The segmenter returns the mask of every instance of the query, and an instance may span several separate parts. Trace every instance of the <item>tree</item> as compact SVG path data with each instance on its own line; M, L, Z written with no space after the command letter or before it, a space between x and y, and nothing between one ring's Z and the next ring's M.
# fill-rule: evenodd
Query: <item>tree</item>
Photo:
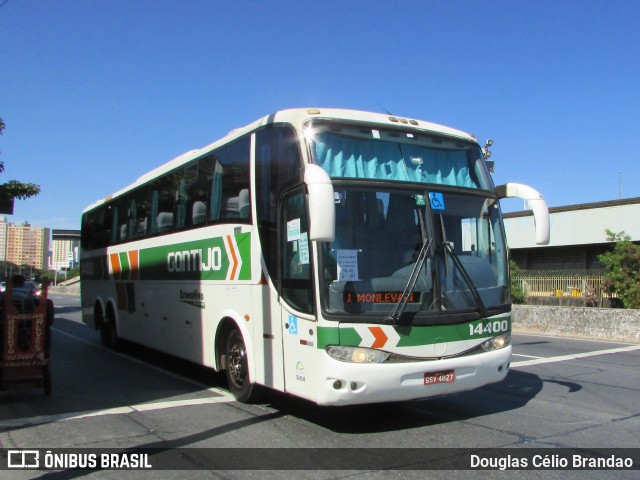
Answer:
M510 279L511 299L513 304L526 304L526 296L521 283L519 279L522 274L522 269L518 266L514 260L509 260Z
M37 195L40 193L40 189L39 185L28 183L24 183L14 180L10 180L4 184L0 184L0 200L10 201L12 199L26 199ZM3 120L0 117L0 135L2 134L6 126ZM4 162L0 161L0 173L4 173Z
M631 237L624 232L617 233L607 230L607 240L615 243L613 250L600 255L598 260L605 265L604 286L609 292L617 293L625 308L640 309L640 246L631 242Z

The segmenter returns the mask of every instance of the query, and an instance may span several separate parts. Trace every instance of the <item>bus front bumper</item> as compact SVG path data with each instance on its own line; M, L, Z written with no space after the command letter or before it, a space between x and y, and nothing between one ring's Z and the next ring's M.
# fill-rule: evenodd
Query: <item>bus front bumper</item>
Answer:
M443 395L470 390L503 380L507 375L511 359L512 349L510 345L500 350L479 354L433 361L397 363L367 364L341 362L326 355L322 355L322 381L316 398L319 405L348 405L411 400Z

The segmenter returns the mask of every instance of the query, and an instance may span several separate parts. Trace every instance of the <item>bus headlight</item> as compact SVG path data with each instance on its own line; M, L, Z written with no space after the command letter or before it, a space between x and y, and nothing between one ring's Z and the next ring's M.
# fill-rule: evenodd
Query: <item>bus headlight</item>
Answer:
M358 347L334 346L330 346L326 348L327 354L333 359L345 362L358 363L382 363L386 361L389 356L389 353L378 350Z
M489 339L482 343L481 346L484 350L488 352L498 350L503 348L509 345L511 340L511 336L510 333L505 333L498 336Z

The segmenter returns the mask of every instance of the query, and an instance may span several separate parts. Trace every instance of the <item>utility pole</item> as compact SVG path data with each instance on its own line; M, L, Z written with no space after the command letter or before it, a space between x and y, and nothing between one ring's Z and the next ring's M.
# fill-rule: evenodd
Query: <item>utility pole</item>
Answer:
M619 172L619 199L622 199L622 172Z

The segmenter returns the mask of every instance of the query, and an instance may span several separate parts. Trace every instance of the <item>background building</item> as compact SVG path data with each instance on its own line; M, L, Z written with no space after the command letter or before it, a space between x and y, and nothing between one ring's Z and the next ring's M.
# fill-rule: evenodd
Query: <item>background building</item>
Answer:
M535 245L533 213L529 210L504 214L504 221L511 257L524 270L557 270L602 269L598 256L611 248L611 242L607 241L607 230L617 233L624 232L631 236L631 241L640 243L640 197L618 200L550 208L550 243L546 246Z
M42 227L33 227L27 223L20 226L8 223L7 226L5 261L12 263L19 266L28 266L34 269L48 269L49 263L50 243L51 229Z
M8 224L6 217L0 217L0 261L6 261L7 242L7 238Z
M52 246L53 244L52 259L50 269L58 271L69 268L76 268L79 264L79 260L80 230L58 230L54 229L52 235Z
M54 270L59 271L79 267L80 230L52 230L48 228L32 226L28 223L18 226L7 221L6 217L0 217L0 277L7 278L14 274L20 273L26 276L33 276L36 270L47 271Z

